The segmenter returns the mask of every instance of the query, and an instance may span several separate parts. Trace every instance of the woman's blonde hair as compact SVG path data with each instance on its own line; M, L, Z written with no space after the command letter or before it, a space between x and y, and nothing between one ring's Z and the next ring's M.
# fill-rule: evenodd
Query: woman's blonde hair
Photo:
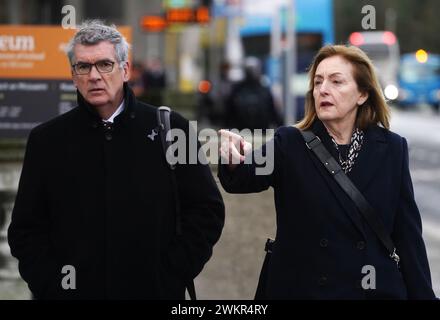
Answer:
M305 108L305 117L295 126L300 129L305 130L309 129L317 117L313 93L314 87L314 77L318 66L320 62L327 58L335 56L339 56L351 63L353 67L353 76L357 84L359 92L368 92L368 99L358 108L356 120L356 126L362 130L373 124L381 124L384 128L389 129L390 111L384 97L372 63L366 54L360 49L354 46L332 45L322 47L315 57L309 71L309 89L306 95Z

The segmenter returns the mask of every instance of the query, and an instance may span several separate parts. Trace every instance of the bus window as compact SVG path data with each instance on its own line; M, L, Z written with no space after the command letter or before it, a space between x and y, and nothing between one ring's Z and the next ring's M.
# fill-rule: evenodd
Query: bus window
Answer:
M380 62L388 59L390 54L390 50L386 44L366 44L364 45L360 45L359 47L364 51L365 51L372 61L376 63L380 63Z
M322 46L322 34L316 33L297 33L297 72L300 73L307 72L308 68L312 62L314 57ZM259 58L264 61L269 58L270 50L270 35L253 35L242 38L244 50L246 56L254 56Z
M297 59L297 72L302 73L307 72L309 67L311 64L315 55L316 55L323 44L323 39L322 34L318 33L298 33L297 38L297 48L298 52Z

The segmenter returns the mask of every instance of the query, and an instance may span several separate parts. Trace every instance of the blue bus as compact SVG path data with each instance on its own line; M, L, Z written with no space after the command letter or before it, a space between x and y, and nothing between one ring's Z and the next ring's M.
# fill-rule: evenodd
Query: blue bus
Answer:
M295 0L295 14L298 57L297 72L304 72L311 62L312 59L322 45L334 43L333 12L333 7L332 0ZM246 56L256 56L262 58L268 58L270 51L272 16L244 16L240 32ZM286 19L282 19L282 29L285 33L286 27Z
M398 104L403 107L413 106L419 104L428 104L432 106L435 111L439 112L440 102L440 54L431 54L421 51L417 53L411 53L402 55L400 64L399 77L399 91Z
M316 54L321 47L325 45L334 43L333 6L333 0L295 0L295 7L296 36L297 44L297 60L296 71L298 75L293 80L293 84L297 99L298 112L296 116L297 119L302 118L303 114L304 99L308 86L307 70ZM240 35L245 56L254 56L259 58L263 63L265 67L265 73L272 83L274 80L283 78L281 65L282 61L274 61L270 56L272 16L246 16L245 14L240 30ZM284 18L281 23L282 32L285 34L286 28L286 19Z

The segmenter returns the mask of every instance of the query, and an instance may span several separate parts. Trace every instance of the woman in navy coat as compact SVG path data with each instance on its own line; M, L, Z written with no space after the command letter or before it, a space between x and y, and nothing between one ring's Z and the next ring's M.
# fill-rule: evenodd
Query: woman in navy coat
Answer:
M325 46L317 54L309 72L310 83L306 101L306 114L303 120L294 127L282 127L276 131L274 139L254 153L249 152L251 147L241 136L221 129L222 141L220 154L228 163L219 167L219 178L225 190L231 193L247 193L263 191L273 186L275 193L277 231L271 257L267 266L266 283L263 289L264 298L272 299L435 299L432 287L429 266L422 234L421 218L415 201L408 163L408 147L405 139L389 130L390 111L384 99L371 62L359 48L340 46ZM300 130L311 130L319 137L326 148L339 163L344 171L378 214L395 245L400 259L399 265L394 261L352 201L336 182L313 152L307 148ZM267 157L272 149L274 165L272 173L263 175L255 174L258 166L254 160L260 152Z

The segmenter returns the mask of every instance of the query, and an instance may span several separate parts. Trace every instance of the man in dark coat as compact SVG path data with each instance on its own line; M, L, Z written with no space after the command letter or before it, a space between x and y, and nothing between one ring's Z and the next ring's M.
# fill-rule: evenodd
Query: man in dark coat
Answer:
M175 170L181 213L182 235L176 235L176 202L171 173L165 158L160 140L153 130L157 125L155 108L137 101L128 85L128 44L116 28L94 21L81 27L70 43L68 50L73 79L78 91L78 107L32 130L29 137L17 196L8 235L12 254L19 260L19 272L36 298L49 299L184 299L186 285L196 277L212 254L212 248L219 238L224 222L224 207L222 199L208 166L199 164L178 164ZM171 126L188 132L188 121L177 114L171 113Z

